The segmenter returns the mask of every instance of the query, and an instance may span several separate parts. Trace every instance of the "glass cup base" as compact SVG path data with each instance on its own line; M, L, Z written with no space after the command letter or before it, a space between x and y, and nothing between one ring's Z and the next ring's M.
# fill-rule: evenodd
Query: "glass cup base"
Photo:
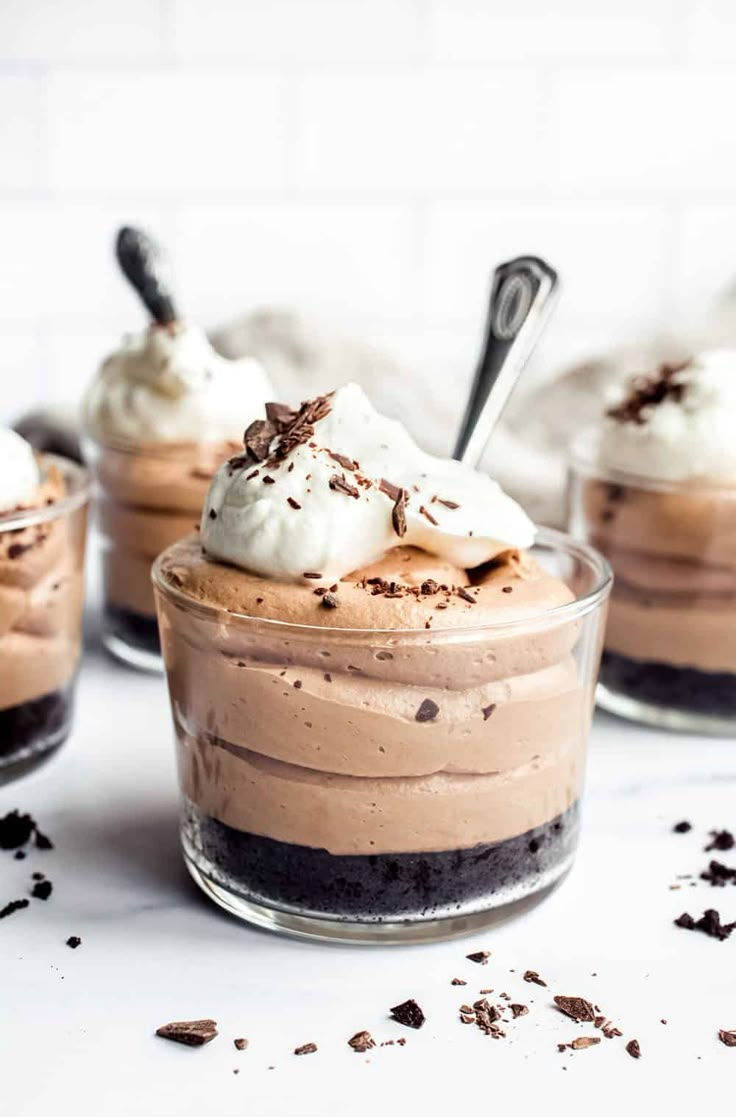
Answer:
M163 673L163 662L160 650L156 617L147 617L107 604L103 611L101 639L104 647L116 659L139 670L154 673Z
M525 892L520 888L496 894L483 910L431 919L363 921L333 918L309 913L302 914L262 903L215 879L203 864L203 857L182 837L185 864L193 879L207 897L229 913L254 926L299 939L337 943L372 945L394 945L428 943L463 937L499 924L536 906L558 886L571 868L574 854L557 863L542 879L538 876L534 879L532 892Z
M733 737L736 733L736 719L656 704L632 697L599 682L596 689L596 702L598 707L619 717L669 731L698 733L716 736Z

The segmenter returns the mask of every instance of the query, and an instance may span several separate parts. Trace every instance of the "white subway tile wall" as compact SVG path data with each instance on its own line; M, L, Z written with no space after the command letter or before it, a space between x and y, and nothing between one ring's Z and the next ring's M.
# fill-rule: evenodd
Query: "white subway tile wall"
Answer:
M186 312L210 326L260 304L291 304L364 335L422 370L433 394L461 396L478 342L490 272L496 261L521 252L545 253L563 274L565 297L535 361L539 372L699 314L736 279L736 155L728 117L736 96L736 7L731 0L621 0L607 5L581 0L213 0L3 0L0 4L0 422L43 400L76 401L103 353L144 317L113 267L111 243L122 222L144 223L169 246Z

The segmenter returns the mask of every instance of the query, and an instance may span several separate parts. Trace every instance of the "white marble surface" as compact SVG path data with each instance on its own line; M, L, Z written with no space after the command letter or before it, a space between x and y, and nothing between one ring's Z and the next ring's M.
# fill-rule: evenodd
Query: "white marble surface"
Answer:
M670 1115L733 1096L736 1052L717 1042L718 1028L736 1028L736 937L723 943L673 927L673 916L716 905L726 919L736 919L736 888L716 890L703 883L671 891L676 874L697 873L707 864L704 835L711 826L736 826L736 742L664 735L599 717L593 731L583 841L576 867L562 887L532 913L470 939L423 947L353 948L306 944L251 930L201 899L180 863L177 845L177 797L167 702L162 679L135 674L91 651L84 662L76 728L65 750L40 771L0 790L0 813L15 807L32 812L56 842L56 850L20 861L0 854L1 902L28 894L30 872L39 867L54 883L53 896L0 922L0 1113L36 1117L53 1112L111 1117L154 1114L347 1115L485 1111L608 1112L627 1104L637 1113L656 1105ZM457 1022L457 1007L487 985L530 1005L530 1014L509 1025L507 1039L495 1041ZM626 1033L589 1050L559 1054L555 1045L594 1030L567 1020L550 1007L552 992L588 996ZM206 1016L218 1020L221 1035L204 1049L187 1049L153 1037L155 1027L169 1020ZM420 1033L408 1032L387 1019L387 1008L413 995L429 1018ZM406 1035L408 1043L354 1055L345 1039L364 1027L380 1040ZM529 967L547 978L549 991L524 983L520 975ZM484 947L493 952L485 968L465 960L466 953ZM670 829L683 816L695 824L692 834L677 837ZM319 1053L296 1059L292 1048L311 1040ZM637 1063L623 1049L635 1035L644 1054ZM236 1053L231 1039L244 1034L251 1042L247 1052ZM84 940L76 952L64 944L73 933ZM466 989L450 986L455 974L469 980Z

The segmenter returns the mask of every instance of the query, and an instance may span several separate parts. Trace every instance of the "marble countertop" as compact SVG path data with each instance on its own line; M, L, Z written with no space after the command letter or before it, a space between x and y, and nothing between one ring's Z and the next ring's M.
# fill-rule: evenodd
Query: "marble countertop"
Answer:
M726 920L736 919L736 891L677 879L678 874L699 874L710 857L702 851L709 828L736 826L736 742L657 733L599 716L593 729L583 839L575 868L562 886L537 908L481 935L431 946L367 948L308 944L249 929L201 898L181 864L177 841L177 794L167 698L162 679L130 672L92 649L84 660L75 730L65 749L38 772L0 789L0 815L13 808L31 812L56 843L53 852L32 852L24 862L1 854L2 902L28 894L31 871L41 869L54 883L53 895L0 922L0 1112L31 1117L49 1113L111 1115L342 1115L463 1112L476 1109L614 1112L624 1104L656 1104L672 1115L733 1094L736 1052L717 1041L719 1028L736 1028L736 936L724 943L674 927L674 916L716 906ZM481 987L504 991L531 1008L497 1041L458 1023L457 1006L476 998ZM596 1030L564 1018L551 1005L552 993L586 996L625 1033L587 1050L558 1052L557 1044ZM155 1027L173 1019L217 1019L221 1035L204 1049L189 1049L154 1037ZM428 1020L421 1032L410 1032L387 1020L387 1008L411 996L422 1005ZM405 1035L408 1042L355 1055L345 1041L364 1027L380 1041ZM476 966L464 957L479 948L493 951L487 966ZM549 989L522 982L527 968L540 972ZM313 1040L319 1052L297 1059L293 1048ZM671 826L684 817L693 823L692 833L676 836ZM643 1055L635 1062L623 1046L635 1036ZM249 1049L239 1054L231 1042L236 1035L249 1038ZM83 938L77 951L64 945L70 934ZM450 985L456 975L469 981L465 988Z

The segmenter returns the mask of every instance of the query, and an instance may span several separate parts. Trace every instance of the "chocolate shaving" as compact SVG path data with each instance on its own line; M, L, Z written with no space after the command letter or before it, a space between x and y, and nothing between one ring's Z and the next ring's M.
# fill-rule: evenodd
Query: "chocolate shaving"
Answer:
M269 475L265 475L262 480L262 483L271 485L275 483L275 479Z
M439 707L432 699L426 698L421 703L415 715L415 721L422 723L432 721L436 718L439 712Z
M706 852L716 850L722 852L730 851L736 844L736 839L730 831L726 830L717 831L717 830L710 831L711 841L705 848Z
M475 597L464 587L457 587L456 591L457 595L467 602L471 604L476 604L477 602Z
M482 708L482 710L484 721L487 721L493 713L497 707L497 703L492 703L487 706Z
M390 498L394 502L397 500L402 490L397 486L382 477L379 483L379 490Z
M247 1049L248 1045L248 1040L243 1037L235 1038L233 1042L235 1047L238 1051L242 1051Z
M626 1051L632 1058L639 1059L641 1056L641 1051L639 1041L632 1038L626 1046Z
M279 433L286 429L294 420L296 416L296 412L286 404L278 402L267 402L265 408L267 419Z
M406 519L406 508L408 501L408 495L405 489L399 489L392 510L392 524L395 532L401 539L406 533L407 528Z
M601 1042L600 1037L582 1036L573 1040L569 1045L570 1048L574 1050L580 1050L589 1048L598 1044Z
M690 822L683 820L674 825L673 832L680 834L687 833L692 829L692 825Z
M329 450L327 452L329 456L346 470L354 473L359 467L358 462L351 459L345 455Z
M300 510L302 506L297 502L295 498L290 496L287 498L287 502L294 510Z
M736 1030L723 1030L723 1029L718 1032L719 1039L725 1046L732 1047L736 1047Z
M420 589L421 594L426 596L429 595L433 595L437 593L439 588L438 584L432 579L428 579L422 582Z
M486 965L491 955L491 951L483 951L479 951L466 955L467 959L477 964Z
M271 444L278 432L276 426L268 420L254 420L246 430L243 437L244 448L249 459L255 462L262 462L268 458Z
M0 920L12 914L29 906L29 899L20 899L9 902L0 911Z
M543 987L547 987L547 984L536 971L527 970L523 976L523 980L526 982L535 984Z
M419 509L420 514L424 515L427 520L433 525L438 527L438 522L425 506L421 505Z
M300 445L308 443L314 434L314 424L326 416L331 411L331 404L328 396L319 396L312 400L303 402L299 410L294 415L288 425L281 430L279 443L273 455L276 460L284 460L291 451Z
M409 999L390 1009L391 1018L400 1024L407 1027L418 1029L425 1023L425 1016L421 1008L414 999Z
M343 493L356 499L360 497L359 489L347 482L344 475L333 474L329 480L329 486L331 490Z
M67 946L72 949L77 949L81 945L82 941L81 937L74 935L69 937L66 941Z
M318 580L323 577L322 573L309 571L310 572L303 572L302 576L307 579Z
M156 1035L172 1041L190 1046L201 1046L213 1040L218 1035L216 1022L211 1019L173 1022L159 1027L156 1031Z
M368 1030L363 1030L354 1034L347 1042L350 1047L357 1053L364 1053L376 1046L375 1041Z
M524 1015L527 1015L529 1011L528 1006L520 1003L511 1003L509 1006L513 1014L514 1019Z
M687 385L675 380L676 375L690 365L690 359L677 363L663 363L653 374L638 376L633 380L630 394L619 404L608 409L606 415L622 423L631 423L642 426L646 421L645 409L655 406L669 399L677 403L682 401Z
M333 594L326 592L321 599L321 604L324 608L331 609L335 609L339 607L339 599Z
M454 986L463 986L467 985L467 981L457 977L452 979L451 984Z
M315 1053L318 1049L316 1044L312 1042L309 1042L294 1049L294 1055L300 1056Z
M553 999L559 1010L577 1022L593 1022L595 1019L595 1014L592 1003L582 997L555 995Z
M432 496L432 503L438 503L450 510L455 510L461 506L456 502L444 499L437 496Z

